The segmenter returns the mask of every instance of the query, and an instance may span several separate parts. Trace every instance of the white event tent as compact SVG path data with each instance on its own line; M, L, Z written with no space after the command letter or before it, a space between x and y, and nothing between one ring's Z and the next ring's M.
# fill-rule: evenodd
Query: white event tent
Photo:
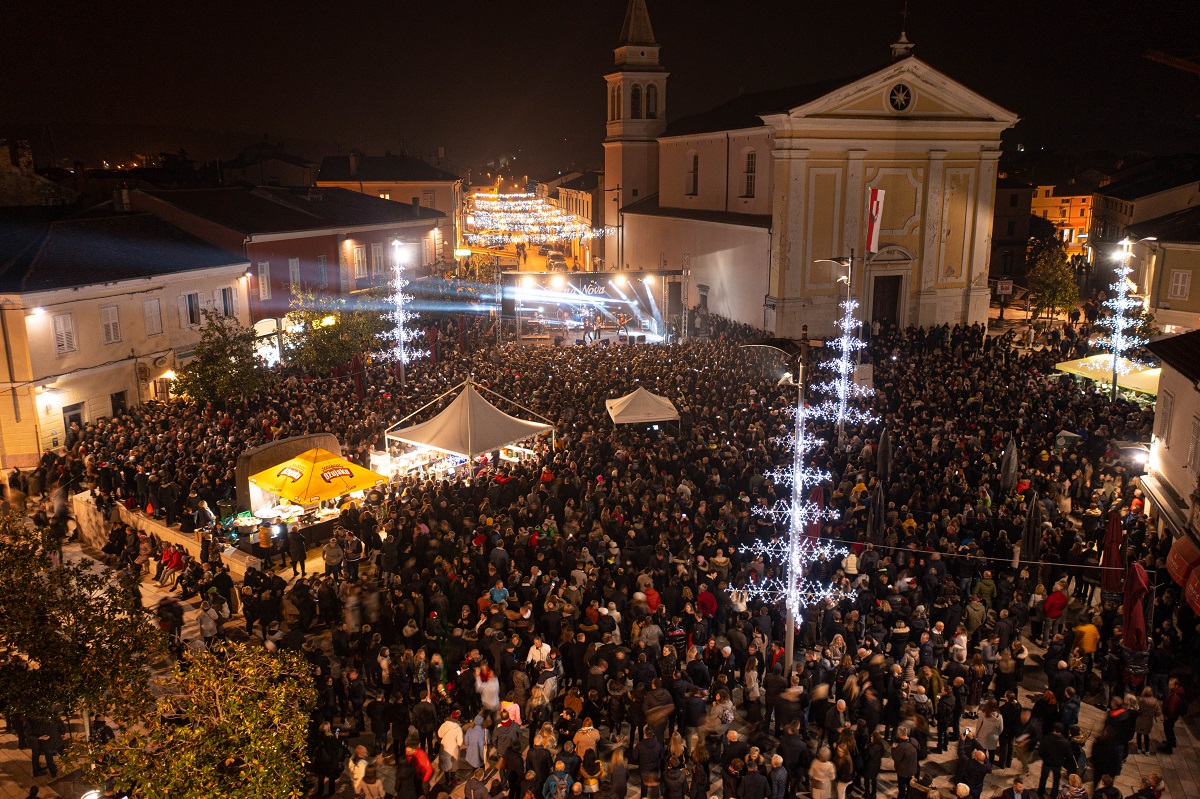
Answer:
M640 387L633 392L622 397L605 401L606 408L615 424L638 424L671 421L677 421L681 418L678 411L670 400Z
M507 415L488 402L476 389L475 385L467 381L464 389L444 410L431 420L401 429L402 420L386 432L387 442L397 441L427 447L452 454L471 458L523 440L552 429L551 425L523 420Z

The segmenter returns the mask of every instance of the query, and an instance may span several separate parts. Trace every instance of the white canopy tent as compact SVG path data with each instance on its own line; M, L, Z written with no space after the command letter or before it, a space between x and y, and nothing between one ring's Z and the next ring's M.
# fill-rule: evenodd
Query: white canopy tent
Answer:
M466 382L464 390L440 413L431 420L401 429L404 419L385 432L389 444L396 441L422 446L469 458L515 443L552 429L551 425L523 420L505 414L486 400L471 382Z
M670 421L677 421L681 418L678 411L670 400L640 387L633 392L620 398L605 401L607 410L615 424L639 424Z

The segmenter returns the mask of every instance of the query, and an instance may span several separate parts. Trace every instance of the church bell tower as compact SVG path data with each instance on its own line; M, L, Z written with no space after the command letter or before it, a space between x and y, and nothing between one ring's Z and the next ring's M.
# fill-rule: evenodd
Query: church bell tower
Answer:
M666 81L668 74L659 63L659 47L655 40L645 0L629 0L618 46L614 49L616 70L605 76L607 87L607 114L604 181L605 225L616 229L620 224L620 208L658 192L658 137L666 131ZM606 257L609 266L624 266L620 262L624 252L621 239L624 230L617 230L618 241L609 240L606 244Z

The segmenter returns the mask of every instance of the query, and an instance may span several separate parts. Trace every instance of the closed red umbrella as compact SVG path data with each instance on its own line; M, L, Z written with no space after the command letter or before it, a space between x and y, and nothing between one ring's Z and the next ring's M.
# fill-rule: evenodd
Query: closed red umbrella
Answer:
M1133 651L1142 652L1147 650L1146 622L1145 618L1144 599L1148 592L1148 576L1142 564L1134 560L1128 568L1125 580L1123 611L1123 646Z
M1116 592L1121 591L1123 578L1122 557L1123 532L1119 512L1113 511L1109 516L1107 527L1103 542L1103 557L1101 563L1103 567L1101 578L1101 587L1103 591Z

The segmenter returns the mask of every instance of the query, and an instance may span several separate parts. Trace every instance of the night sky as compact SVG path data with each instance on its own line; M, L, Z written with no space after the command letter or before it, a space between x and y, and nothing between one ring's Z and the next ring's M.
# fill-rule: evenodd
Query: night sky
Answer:
M534 176L572 164L600 164L604 117L603 74L610 66L626 3L622 0L575 2L223 2L203 0L195 3L24 2L8 4L0 34L0 135L33 135L40 165L53 153L61 162L184 147L196 158L232 157L240 145L269 136L312 158L336 146L377 152L404 147L421 154L443 144L453 160L468 166L514 152ZM1200 57L1200 4L1193 2L1056 2L1025 0L962 2L911 0L908 30L916 55L1024 118L1013 138L1028 148L1168 152L1200 150L1200 77L1141 58L1148 47L1185 57ZM859 73L883 62L898 33L902 0L851 2L647 0L669 79L667 99L670 119L705 109L738 93Z

